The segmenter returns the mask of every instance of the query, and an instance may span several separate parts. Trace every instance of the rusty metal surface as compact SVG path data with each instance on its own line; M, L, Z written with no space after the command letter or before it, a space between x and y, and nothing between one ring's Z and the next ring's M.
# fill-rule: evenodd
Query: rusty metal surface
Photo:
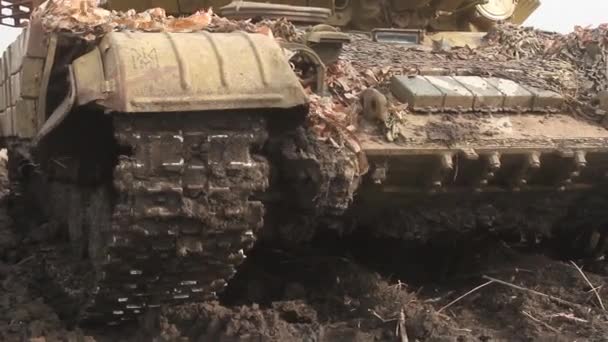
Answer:
M307 100L304 92L278 44L273 40L263 35L242 33L216 34L203 32L194 34L150 33L111 33L100 43L106 79L91 79L87 70L101 70L102 66L91 64L83 69L76 68L75 77L80 92L85 92L88 99L99 98L98 103L114 111L127 112L184 111L255 108L287 108L304 104ZM76 61L76 66L82 61Z

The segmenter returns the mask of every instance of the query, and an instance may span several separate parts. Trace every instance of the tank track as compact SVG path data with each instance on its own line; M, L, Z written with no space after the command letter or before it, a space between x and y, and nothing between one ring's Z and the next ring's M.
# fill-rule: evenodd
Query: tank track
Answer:
M95 271L83 276L82 260L67 265L64 257L47 255L45 269L59 289L63 303L69 303L71 315L81 321L116 323L131 320L148 308L169 304L213 300L236 272L236 268L245 258L245 253L254 244L256 232L263 224L264 207L262 203L251 198L254 192L263 191L268 187L269 167L265 158L255 152L264 144L267 136L264 117L245 113L223 113L219 115L203 113L175 114L116 115L113 120L114 136L120 150L111 185L88 187L56 183L51 185L52 191L68 196L70 205L66 219L73 247L88 254L88 263Z

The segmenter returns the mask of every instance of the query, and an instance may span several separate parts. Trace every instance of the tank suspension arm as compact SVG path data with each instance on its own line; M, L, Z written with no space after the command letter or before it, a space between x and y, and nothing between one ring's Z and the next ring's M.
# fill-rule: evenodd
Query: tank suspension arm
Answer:
M512 186L514 191L520 191L522 187L527 185L534 172L541 168L541 159L540 161L541 154L538 152L531 152L525 156L525 159L523 163L518 172L515 172L512 182Z
M444 182L448 176L452 175L454 171L454 154L445 152L438 155L438 161L437 159L438 166L437 168L431 177L431 183L432 187L431 192L435 192L440 191L443 186Z
M502 164L500 160L501 156L499 152L492 152L486 155L482 155L481 158L484 163L484 167L480 177L479 178L476 190L477 192L481 192L489 183L495 176L497 171L501 168Z
M570 166L563 171L560 181L560 184L558 190L562 191L566 190L566 187L570 186L576 178L580 176L581 171L587 166L586 151L562 151L561 153L562 157L566 158L571 159Z

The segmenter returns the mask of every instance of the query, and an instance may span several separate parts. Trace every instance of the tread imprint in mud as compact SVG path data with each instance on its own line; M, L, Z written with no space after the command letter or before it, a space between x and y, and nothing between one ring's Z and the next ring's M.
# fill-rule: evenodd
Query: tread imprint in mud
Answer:
M253 147L261 145L266 138L263 119L251 116L232 117L226 114L222 117L211 116L203 120L192 117L176 117L172 120L139 116L135 117L119 116L115 121L115 137L119 144L133 151L130 155L121 155L114 172L115 203L113 209L107 208L109 196L101 190L91 202L101 206L91 210L91 232L100 231L100 236L92 236L94 243L89 242L89 253L97 270L97 285L81 317L85 320L101 320L114 323L132 319L145 308L165 304L213 299L235 273L237 267L245 258L244 252L251 248L255 239L255 231L262 226L264 209L261 202L248 200L253 191L264 190L268 185L268 166L265 159L251 153Z

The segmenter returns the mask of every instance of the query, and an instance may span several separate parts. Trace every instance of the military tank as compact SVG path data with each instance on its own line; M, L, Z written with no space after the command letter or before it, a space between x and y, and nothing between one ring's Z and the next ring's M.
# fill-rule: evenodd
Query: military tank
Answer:
M0 122L3 145L8 148L13 197L26 209L28 220L55 226L68 242L43 249L46 274L61 300L62 313L76 320L115 323L130 320L152 306L214 299L234 275L258 236L278 234L294 241L308 238L321 224L354 222L381 235L402 238L432 237L447 229L518 229L539 225L551 230L583 196L599 189L605 180L608 132L598 121L584 120L567 111L567 99L554 89L544 89L529 64L515 61L447 58L444 52L457 47L482 45L487 30L504 20L519 24L540 4L536 1L327 1L281 4L210 1L101 2L56 0L39 3L4 1L12 12L2 16L2 23L27 27L2 56L0 80ZM345 75L344 70L375 70L367 79ZM200 9L219 6L223 19ZM386 218L405 217L397 226ZM602 244L594 229L594 249ZM163 7L142 12L153 3Z

